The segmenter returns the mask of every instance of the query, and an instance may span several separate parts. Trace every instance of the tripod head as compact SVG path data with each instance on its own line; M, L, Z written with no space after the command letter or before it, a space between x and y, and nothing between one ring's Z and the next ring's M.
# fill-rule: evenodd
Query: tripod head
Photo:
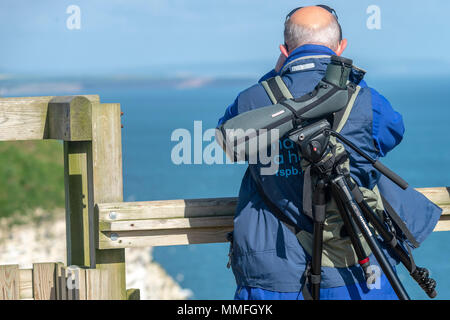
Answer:
M301 154L307 161L314 163L320 160L326 152L330 150L329 141L330 143L330 136L334 136L346 145L348 146L368 161L378 170L384 175L404 190L408 188L408 183L392 171L382 164L379 160L373 159L352 143L337 132L331 130L331 125L326 119L322 119L305 127L300 127L292 132L289 136L290 139L299 145Z
M296 143L299 146L302 157L310 162L315 163L319 161L327 151L330 151L329 141L330 139L330 135L326 133L331 129L330 123L326 120L322 120L308 126L299 128L295 130L289 135L289 139Z

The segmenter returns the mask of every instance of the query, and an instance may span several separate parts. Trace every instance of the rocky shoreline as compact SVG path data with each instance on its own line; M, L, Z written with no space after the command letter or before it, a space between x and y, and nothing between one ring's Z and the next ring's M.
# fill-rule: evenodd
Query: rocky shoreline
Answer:
M17 217L0 219L0 265L13 264L19 264L20 268L31 268L33 262L66 262L66 244L64 210L57 210L50 215L37 208L31 216L32 218ZM136 288L140 289L141 300L153 300L157 299L166 300L188 299L192 294L190 290L181 288L175 280L171 278L157 262L153 261L152 254L152 248L127 248L126 253L126 276L127 288ZM20 223L12 224L12 222L19 220Z

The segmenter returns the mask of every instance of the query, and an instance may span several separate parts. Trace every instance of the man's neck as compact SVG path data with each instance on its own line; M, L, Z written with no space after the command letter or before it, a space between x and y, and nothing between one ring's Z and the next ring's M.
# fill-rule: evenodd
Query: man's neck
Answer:
M331 49L327 47L322 45L312 44L305 44L293 50L289 55L286 61L290 61L296 58L312 55L335 55L336 53Z
M300 58L307 57L328 56L335 55L335 52L326 46L313 44L305 44L293 50L289 55L280 70L283 70L286 65L295 60Z

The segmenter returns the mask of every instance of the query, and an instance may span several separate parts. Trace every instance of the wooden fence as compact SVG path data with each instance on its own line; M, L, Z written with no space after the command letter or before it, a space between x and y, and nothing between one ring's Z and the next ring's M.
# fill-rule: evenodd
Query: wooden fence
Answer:
M151 246L181 245L202 243L225 242L227 233L233 229L233 218L238 198L214 198L212 199L176 200L160 201L108 203L97 204L95 209L99 218L99 248L104 249ZM434 231L445 231L450 230L450 205L449 188L420 188L419 191L443 209L443 214Z
M0 98L0 141L56 139L64 141L64 162L66 203L67 265L80 267L76 272L60 263L33 264L33 269L19 269L16 265L0 266L0 299L139 299L139 291L135 289L125 290L125 248L133 247L225 242L227 233L233 229L233 218L237 198L226 198L137 202L123 202L122 157L120 111L120 104L101 103L98 96L86 96L11 98ZM450 203L449 188L426 188L418 190L445 210L435 231L450 231ZM73 271L78 275L78 285L71 285L68 276L72 279Z
M125 284L125 249L98 250L98 219L94 214L95 203L123 201L122 159L120 105L101 103L97 95L86 96L8 98L0 98L0 141L17 140L32 140L53 139L62 140L64 144L64 164L66 208L67 265L76 265L84 269L94 269L102 271L101 285L108 289L102 290L101 299L127 299Z
M75 267L66 267L61 263L34 263L32 269L19 269L19 265L10 265L0 266L0 300L98 300L107 298L109 290L108 286L109 282L104 280L109 278L108 270L92 269L82 269ZM132 300L139 300L139 290L133 289L127 290L127 299Z

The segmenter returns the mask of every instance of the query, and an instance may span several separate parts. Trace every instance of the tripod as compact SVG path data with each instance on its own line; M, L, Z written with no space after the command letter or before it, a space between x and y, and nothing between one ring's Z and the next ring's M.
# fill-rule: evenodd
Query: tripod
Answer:
M313 247L310 273L309 278L311 295L314 300L320 299L320 290L322 259L324 222L326 217L326 201L328 192L337 203L343 223L364 273L366 280L372 275L369 270L370 262L358 236L358 230L367 243L395 292L400 300L406 300L410 299L402 284L379 245L376 234L377 232L386 244L393 250L398 258L429 297L434 298L437 294L435 290L436 281L430 278L428 270L416 266L410 252L405 249L397 240L395 231L386 212L384 221L376 214L364 199L363 195L356 182L354 182L344 164L348 159L347 152L337 153L337 144L330 142L330 136L337 138L367 160L383 174L403 189L409 187L406 182L379 162L370 157L342 136L330 129L330 123L326 120L322 120L307 126L296 130L288 136L299 146L301 156L309 162L313 173L317 178L312 191ZM373 230L368 224L372 224Z

